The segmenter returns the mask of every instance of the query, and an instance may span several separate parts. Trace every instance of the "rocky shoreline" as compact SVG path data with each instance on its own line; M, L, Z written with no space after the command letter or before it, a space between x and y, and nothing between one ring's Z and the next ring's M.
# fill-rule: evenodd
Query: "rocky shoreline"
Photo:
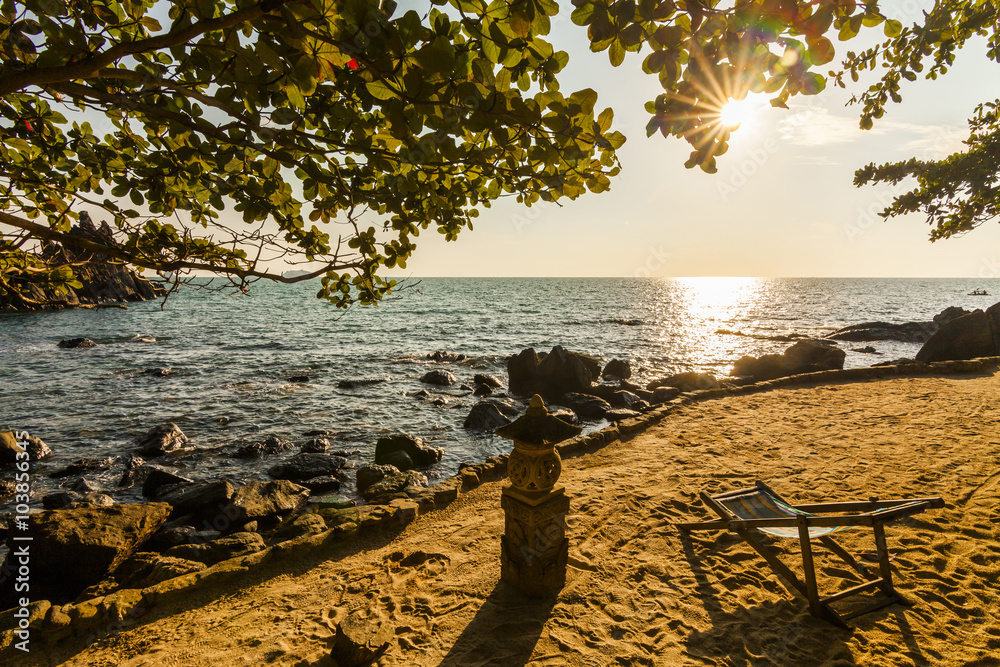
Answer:
M51 474L66 479L65 488L42 498L43 510L33 512L30 522L35 553L44 554L32 567L33 599L46 598L50 607L116 595L120 591L150 590L181 577L198 578L221 563L254 557L285 544L326 536L321 541L352 536L360 530L390 522L405 523L421 513L445 505L466 489L505 475L506 457L492 457L482 464L463 465L458 474L431 486L424 471L441 459L442 451L406 434L389 435L376 442L374 460L353 469L353 452L333 451L324 433L315 432L298 445L277 436L232 445L232 457L276 461L266 468L271 481L191 480L170 469L172 458L192 450L192 443L174 423L157 425L135 442L134 453L110 461L83 460ZM462 390L480 398L464 422L468 429L491 430L509 422L523 411L526 398L535 392L545 397L553 411L567 421L612 424L562 445L561 450L595 446L641 429L685 403L804 382L844 381L907 374L977 371L987 362L926 363L927 358L949 353L954 358L993 345L989 358L1000 354L1000 303L984 311L962 314L940 324L914 361L842 371L845 352L830 340L799 339L782 354L738 359L730 378L718 378L706 373L682 373L638 385L629 381L633 371L626 360L613 360L602 366L595 358L556 347L546 354L528 348L508 358L507 392L502 378L479 374ZM140 491L145 502L120 504L87 478L87 472L112 466L122 469L118 488ZM12 433L0 435L0 465L13 463L21 449ZM452 374L435 369L421 378L430 387L450 387L459 382ZM31 461L43 460L50 449L34 437L25 452ZM0 596L0 609L17 604L9 575ZM0 538L13 548L10 514L0 524ZM360 497L352 499L335 493L351 477ZM426 390L425 400L434 400L434 393Z

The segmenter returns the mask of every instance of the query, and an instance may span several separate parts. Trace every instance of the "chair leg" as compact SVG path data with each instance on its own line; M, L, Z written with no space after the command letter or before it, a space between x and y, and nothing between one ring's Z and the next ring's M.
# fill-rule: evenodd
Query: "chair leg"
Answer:
M813 556L807 520L805 516L799 516L798 521L799 540L801 550L806 587L806 592L812 615L820 616L821 608L818 593L818 587L815 573Z
M894 588L892 581L892 575L885 535L884 526L881 522L876 521L873 525L874 535L878 560L880 575L882 581L881 588L886 595L893 597L899 597Z

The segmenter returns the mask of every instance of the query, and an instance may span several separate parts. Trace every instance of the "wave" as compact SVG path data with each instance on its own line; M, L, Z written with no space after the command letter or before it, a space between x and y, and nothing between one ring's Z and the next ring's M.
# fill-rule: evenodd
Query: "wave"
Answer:
M602 323L607 324L616 324L626 326L641 326L646 324L645 320L637 318L615 318L611 319L603 320Z

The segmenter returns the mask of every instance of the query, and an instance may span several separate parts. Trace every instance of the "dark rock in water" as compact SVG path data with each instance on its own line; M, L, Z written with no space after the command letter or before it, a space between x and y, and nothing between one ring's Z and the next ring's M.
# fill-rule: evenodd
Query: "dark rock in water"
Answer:
M851 348L851 351L867 354L879 354L876 349L872 346L865 346L860 348Z
M357 469L356 476L356 484L358 492L363 493L365 489L388 476L399 474L400 470L391 465L367 464Z
M99 492L103 490L99 485L84 477L79 477L79 478L65 482L61 486L80 493Z
M435 351L435 352L427 355L426 358L433 361L442 362L459 362L468 359L468 356L464 354L455 353L444 351Z
M134 470L128 471L123 475L121 486L130 486L142 483L142 496L149 498L155 498L161 488L171 485L193 485L194 481L157 466L145 465Z
M606 401L598 397L586 394L574 393L567 393L553 401L555 404L565 406L571 409L583 420L595 420L603 418L607 412L612 409L610 404Z
M259 534L252 532L238 532L207 543L178 545L167 550L164 555L171 557L200 562L210 566L222 561L257 552L265 548L264 540Z
M135 469L145 465L145 460L141 457L134 454L128 454L123 462L124 467L128 470Z
M507 363L510 393L517 395L529 396L539 391L540 385L539 367L542 359L533 348L528 348L508 358Z
M574 393L589 389L594 380L600 376L600 364L596 359L590 356L568 351L560 346L555 346L550 353L541 360L538 370L541 381L541 393L545 396L551 397L560 396L566 393Z
M970 313L945 322L923 346L916 355L916 361L927 363L937 361L970 359L980 357L1000 355L1000 301L984 311L978 309Z
M51 266L72 265L76 278L83 285L60 293L14 279L14 284L30 299L47 305L29 304L11 293L0 294L0 310L37 310L84 304L104 304L112 302L132 302L152 299L164 295L165 291L118 262L110 261L107 256L88 249L78 249L72 246L46 242L42 249L42 256ZM103 245L116 245L111 227L104 221L97 227L86 212L81 212L78 223L70 229L69 235L97 242Z
M31 591L33 599L46 599L60 603L72 600L83 589L102 580L165 522L170 512L170 506L163 503L114 505L110 507L45 510L32 515L29 532L31 538ZM8 541L8 546L14 550L18 544Z
M678 387L660 387L653 391L652 403L657 404L669 401L680 395L681 391Z
M301 375L293 375L288 378L288 382L293 383L309 383L311 380L311 376L303 374Z
M206 565L200 562L167 556L157 553L144 551L136 553L120 565L114 572L115 581L123 588L144 589L173 578L205 569Z
M185 449L189 439L175 423L166 423L157 426L146 433L137 440L138 451L145 456L155 457Z
M613 409L604 413L604 418L611 422L615 422L631 418L640 416L642 413L628 409Z
M337 491L341 488L342 482L341 478L334 476L322 476L298 481L298 483L308 489L311 494L327 493L333 491Z
M274 533L272 537L272 542L277 543L309 535L319 534L327 529L326 521L317 513L308 513L297 517L293 520L282 524Z
M420 378L420 382L442 386L449 386L454 384L458 381L456 376L451 373L450 372L438 369L439 370L433 370L427 373Z
M905 342L922 342L927 340L938 326L932 322L912 322L897 324L882 322L868 322L845 327L825 336L826 339L850 341L867 341L890 340Z
M620 409L632 409L632 405L643 401L638 395L628 391L620 390L614 393L611 400L609 402L613 408Z
M508 418L514 418L518 416L525 410L525 406L511 398L494 396L489 398L485 402L494 405Z
M396 468L401 471L409 470L418 466L406 451L402 450L395 450L382 453L378 460L380 465L387 465Z
M571 424L577 424L580 420L577 414L572 410L566 407L551 406L549 410L549 414Z
M404 490L409 487L428 487L428 481L426 476L414 470L411 470L388 476L366 488L361 494L368 502L396 494L405 495Z
M959 317L970 314L975 311L964 310L964 308L952 306L946 308L933 317L933 322L939 326L943 325L945 323L958 318Z
M329 449L331 445L329 439L322 437L318 437L310 440L303 444L300 450L301 452L310 453L326 453Z
M105 458L95 458L81 459L60 470L55 471L48 476L51 478L60 478L79 475L92 472L106 470L112 467L115 463L119 461L119 457L107 457Z
M173 508L172 516L176 517L186 514L190 514L201 517L210 517L219 513L229 502L235 490L232 484L226 480L165 486L158 490L156 497L156 501L167 503Z
M392 460L387 460L387 455L393 452L400 451L404 452L414 465L409 467L425 467L434 464L441 460L444 450L427 445L422 439L413 436L402 434L379 437L375 449L375 463L394 465L401 470L407 470Z
M501 379L494 375L486 374L475 374L473 380L474 384L479 385L487 386L494 389L498 389L503 387L503 383Z
M17 486L15 482L11 480L0 480L0 499L2 499L15 494Z
M331 656L334 662L340 667L366 667L374 664L389 648L395 637L395 631L392 625L373 614L370 618L365 611L357 611L352 613L339 623L334 638Z
M485 402L481 402L474 405L464 423L464 428L472 430L484 430L491 431L499 427L510 423L510 421L499 409L495 404Z
M145 374L154 376L159 377L165 377L173 374L173 369L165 367L161 367L159 368L150 368L143 371Z
M345 458L328 454L312 453L298 453L287 461L275 465L268 469L268 473L272 478L295 481L305 480L317 477L337 474L347 463Z
M415 392L408 394L409 396L417 398L425 399L430 397L432 395L426 389L422 389Z
M617 359L612 359L605 367L602 372L601 376L607 378L629 379L632 375L632 371L628 361Z
M684 392L707 389L719 388L719 383L715 377L709 373L703 373L690 371L677 374L661 379L653 381L647 384L647 390L654 391L661 387L676 387Z
M473 392L473 396L482 397L491 395L494 391L494 389L487 385L480 384L476 386Z
M14 432L0 432L0 465L8 464L17 462L19 453L26 453L29 461L37 461L51 454L52 450L39 438L30 435L26 440L22 440L24 447L19 443Z
M97 345L94 341L87 338L81 337L82 338L69 339L60 341L57 345L58 347L66 349L82 349L96 347Z
M42 504L43 508L48 510L61 509L65 509L73 506L83 497L80 493L73 491L59 491L47 494L42 499Z
M275 435L269 435L262 441L252 443L241 446L234 455L237 458L258 458L275 455L295 449L293 442Z
M227 513L234 522L241 524L251 521L270 518L302 510L308 501L309 489L285 480L269 482L254 481L236 490L231 499L230 512Z
M368 378L346 379L338 382L337 387L343 389L352 389L364 386L387 382L391 379L387 377L383 378Z
M808 339L797 342L780 355L771 354L756 358L749 356L742 357L735 363L731 375L749 377L757 381L763 381L791 375L834 369L842 369L846 355L845 351L837 347L832 341Z

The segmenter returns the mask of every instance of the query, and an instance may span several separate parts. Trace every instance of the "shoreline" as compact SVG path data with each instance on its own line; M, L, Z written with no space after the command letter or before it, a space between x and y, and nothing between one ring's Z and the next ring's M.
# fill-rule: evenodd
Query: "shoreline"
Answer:
M405 531L405 526L429 509L429 503L394 501L389 506L369 505L342 511L354 517L324 532L278 544L256 554L222 562L203 571L168 580L144 591L125 589L102 599L50 608L36 602L33 624L39 634L55 637L99 631L110 623L119 622L135 609L169 606L195 592L223 582L237 582L255 571L272 569L266 563L279 563L293 554L299 558L308 558L310 553L346 549L353 552L352 543L358 547L357 554L379 533ZM638 437L652 429L667 417L693 404L723 397L742 399L754 394L796 387L821 387L840 384L845 386L864 385L868 380L926 376L937 378L955 374L988 373L1000 366L1000 357L958 362L942 362L926 365L890 366L811 373L742 387L703 390L684 395L667 406L657 409L639 419L625 420L617 425L563 443L559 451L568 459L599 452L607 446ZM484 464L470 467L439 485L431 495L438 509L426 515L430 518L452 511L451 505L461 506L461 498L483 484L497 486L504 475L504 457L497 457ZM10 632L4 632L0 641L0 656L10 651ZM0 618L0 630L7 630L11 619L6 612Z

